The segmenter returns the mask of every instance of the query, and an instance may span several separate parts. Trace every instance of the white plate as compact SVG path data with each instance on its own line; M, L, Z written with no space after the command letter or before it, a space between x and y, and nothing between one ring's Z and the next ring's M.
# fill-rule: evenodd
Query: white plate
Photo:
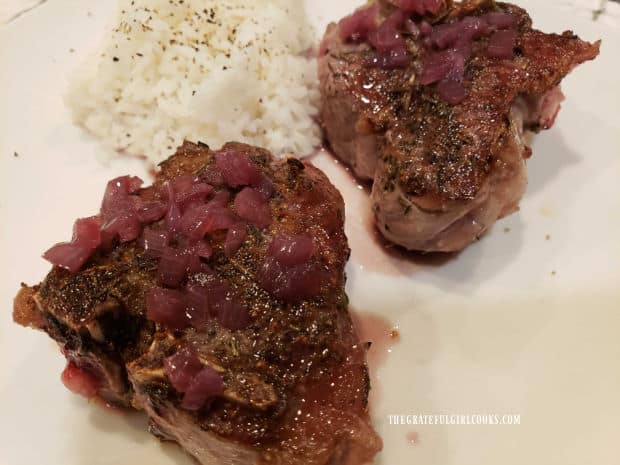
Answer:
M584 39L604 38L601 57L576 70L563 84L567 99L555 128L534 138L534 157L529 164L530 184L520 212L498 223L485 238L445 263L388 254L368 233L369 216L365 196L326 154L315 158L342 191L347 202L347 231L354 251L348 267L348 290L354 310L376 317L364 320L378 342L370 355L376 374L372 418L386 445L376 464L391 465L414 463L429 465L572 464L618 465L616 446L620 411L620 271L620 131L619 102L620 13L615 3L594 22L592 13L600 1L520 1L530 11L537 26L548 31L574 30ZM189 465L193 462L174 446L161 444L147 433L143 416L111 413L68 393L58 379L64 363L53 343L44 335L18 327L11 322L12 299L21 281L38 283L50 267L38 256L52 243L66 239L74 219L96 211L106 180L120 174L147 175L141 163L122 158L104 166L96 156L99 145L71 123L62 99L71 70L96 46L114 12L114 3L91 0L51 0L0 29L0 190L0 238L2 273L0 287L0 465L81 465L147 463L154 465ZM520 414L521 426L390 426L389 414L468 414ZM310 14L320 28L351 10L356 1L308 2ZM386 334L392 326L398 326L401 340L388 350Z

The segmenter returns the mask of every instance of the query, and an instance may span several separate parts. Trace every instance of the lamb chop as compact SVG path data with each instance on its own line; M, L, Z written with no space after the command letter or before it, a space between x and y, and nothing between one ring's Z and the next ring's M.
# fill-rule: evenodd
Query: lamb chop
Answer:
M202 464L358 465L371 461L382 445L369 423L367 401L370 385L365 361L367 346L359 341L347 310L344 267L350 253L343 228L344 208L342 197L319 170L296 159L274 160L268 151L234 142L213 153L206 145L186 143L163 164L152 187L142 188L139 178L123 177L109 182L99 216L77 220L72 241L54 246L43 256L56 265L40 285L30 287L23 285L15 300L14 319L19 324L43 330L58 343L69 364L62 375L64 383L78 393L118 405L144 410L150 416L152 432L161 438L176 441Z
M531 19L524 10L514 5L486 0L455 2L440 0L386 0L370 3L336 24L329 24L322 43L319 60L319 74L322 99L321 117L327 138L335 154L350 166L359 179L374 181L371 194L377 227L388 240L412 250L449 252L459 251L478 238L497 220L516 211L526 186L525 160L532 155L523 133L551 128L564 98L559 83L575 66L598 56L600 41L592 44L583 41L570 31L559 34L546 34L532 28Z

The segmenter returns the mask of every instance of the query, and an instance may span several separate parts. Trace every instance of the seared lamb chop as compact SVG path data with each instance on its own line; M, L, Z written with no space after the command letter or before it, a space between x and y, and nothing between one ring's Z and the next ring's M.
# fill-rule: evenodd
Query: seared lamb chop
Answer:
M408 249L424 251L459 251L479 237L497 220L516 211L526 186L525 160L532 154L523 137L525 130L538 131L552 126L563 99L559 86L561 80L577 65L598 55L599 43L592 44L582 41L570 31L560 35L543 33L532 28L531 20L524 10L513 5L486 0L455 3L438 0L391 0L371 3L338 23L329 25L322 43L319 61L319 74L322 97L321 117L329 143L337 156L350 165L358 177L374 181L372 197L377 226L387 239Z
M252 464L357 465L371 461L382 445L369 423L367 400L370 387L365 358L367 345L359 342L347 309L344 268L349 252L343 229L344 209L342 197L319 170L296 159L274 160L268 151L232 142L214 154L206 145L184 144L173 157L164 162L153 186L142 190L138 178L121 177L109 183L99 216L76 221L73 242L56 245L44 255L56 266L39 286L23 286L15 301L14 318L19 324L43 330L56 340L69 363L62 378L72 390L117 404L145 410L151 419L152 432L162 438L177 441L203 464L241 465Z

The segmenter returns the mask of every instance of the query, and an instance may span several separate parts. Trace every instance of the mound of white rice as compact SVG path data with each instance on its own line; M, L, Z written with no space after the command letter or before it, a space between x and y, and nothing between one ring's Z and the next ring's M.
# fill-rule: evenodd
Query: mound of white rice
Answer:
M292 152L301 155L310 153L320 142L320 131L315 121L319 94L314 61L303 55L313 46L314 32L307 22L302 1L278 0L120 0L118 21L100 52L80 70L71 85L67 98L76 122L100 138L109 148L147 157L157 163L169 156L185 140L202 141L215 148L228 141L235 140L266 147L277 154Z

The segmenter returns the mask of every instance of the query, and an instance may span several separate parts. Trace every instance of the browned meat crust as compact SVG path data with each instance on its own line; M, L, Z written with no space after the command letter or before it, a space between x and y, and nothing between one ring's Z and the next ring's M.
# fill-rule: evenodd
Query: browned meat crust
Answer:
M466 79L467 98L460 104L451 105L438 96L433 86L418 84L426 51L418 40L408 37L407 42L411 60L407 68L385 69L368 65L375 53L368 44L345 43L340 39L338 25L330 24L324 37L319 64L322 99L321 116L328 140L337 156L350 165L358 176L364 179L374 179L373 198L381 230L389 239L406 247L419 250L459 250L480 235L498 216L485 215L486 225L465 234L460 240L439 242L445 228L451 224L446 217L436 216L440 223L433 232L416 234L412 219L405 218L417 206L427 212L453 212L452 221L459 221L470 210L484 204L491 184L508 175L493 173L508 157L499 153L512 143L507 140L514 136L512 111L516 100L524 96L534 101L542 99L577 65L598 55L600 42L592 44L583 41L570 31L560 34L546 34L532 28L531 20L525 10L510 4L485 1L454 3L447 16L436 18L438 24L466 14L482 15L490 11L510 13L518 18L518 33L514 59L504 60L489 57L485 54L487 39L475 40L472 57L467 66ZM512 195L496 209L499 217L515 210L522 193L521 183L513 182L516 195ZM524 129L539 131L537 120L525 117ZM521 176L516 160L511 160L513 175ZM389 219L379 213L387 202L390 212ZM381 2L384 16L390 12L390 2ZM529 157L530 151L524 144L520 156ZM400 230L398 234L390 234L390 228ZM401 204L399 215L394 201ZM478 202L474 208L469 202Z
M227 279L250 310L250 326L235 332L224 328L214 320L203 330L169 331L145 318L145 293L156 285L157 262L146 257L135 243L116 246L112 251L95 255L81 272L74 274L55 268L39 286L22 288L15 301L14 318L17 323L44 330L59 343L68 360L96 375L103 385L97 394L109 401L146 410L154 424L155 433L178 441L202 463L250 464L267 463L290 464L358 464L372 459L382 444L368 423L367 400L369 388L364 346L359 343L347 310L344 269L350 251L343 231L344 207L340 194L319 170L296 159L274 161L267 151L240 144L229 144L225 147L247 155L275 181L276 192L270 202L274 220L267 230L251 229L248 240L230 260L223 253L224 233L210 233L215 252L209 263L217 277ZM292 303L277 300L257 284L256 275L272 237L278 232L309 233L315 240L318 258L328 276L316 297ZM173 390L162 370L163 359L189 343L195 346L202 361L222 374L226 388L224 394L196 413L180 409L180 395ZM206 145L185 143L174 156L162 164L155 186L184 173L207 177L215 156ZM142 189L142 198L158 196L155 188ZM214 277L198 273L188 279L198 282Z

